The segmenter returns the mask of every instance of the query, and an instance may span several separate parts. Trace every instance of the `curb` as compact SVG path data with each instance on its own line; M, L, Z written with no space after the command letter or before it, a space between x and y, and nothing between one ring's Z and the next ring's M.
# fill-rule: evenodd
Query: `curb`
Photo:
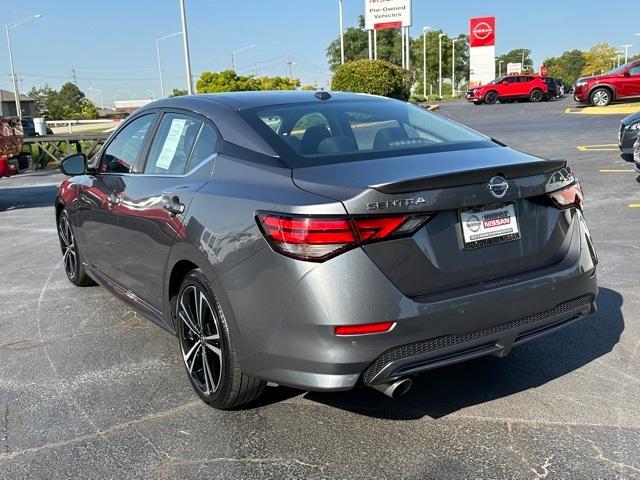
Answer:
M425 108L429 111L434 111L439 110L440 107L439 104L435 104L433 105L429 105Z
M640 111L640 106L621 106L607 107L598 107L566 108L564 112L565 114L584 115L628 115Z

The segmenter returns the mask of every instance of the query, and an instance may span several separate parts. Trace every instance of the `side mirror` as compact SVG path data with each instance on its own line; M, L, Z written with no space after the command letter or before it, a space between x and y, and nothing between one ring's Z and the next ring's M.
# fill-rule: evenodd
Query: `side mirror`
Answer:
M60 169L62 173L69 176L73 176L82 175L86 173L87 169L87 156L83 153L78 153L65 157L61 162Z

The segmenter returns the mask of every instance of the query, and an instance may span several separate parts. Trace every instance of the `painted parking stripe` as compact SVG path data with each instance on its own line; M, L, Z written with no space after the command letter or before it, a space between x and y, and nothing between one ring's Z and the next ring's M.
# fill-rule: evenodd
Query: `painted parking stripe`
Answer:
M640 203L636 204L629 204L629 207L632 208L640 208Z
M580 151L618 151L619 149L617 144L605 144L601 145L593 145L577 146L576 148Z
M624 173L635 172L635 170L631 169L599 169L601 170L597 170L601 173Z

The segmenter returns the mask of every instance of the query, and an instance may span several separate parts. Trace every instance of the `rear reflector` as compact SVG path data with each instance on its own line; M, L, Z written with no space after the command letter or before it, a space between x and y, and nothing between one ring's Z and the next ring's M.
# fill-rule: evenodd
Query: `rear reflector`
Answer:
M257 221L265 237L274 250L287 256L308 261L322 261L352 248L368 243L396 238L413 234L418 229L429 219L427 215L354 217L346 216L314 216L294 215L266 212L256 212Z
M368 324L339 326L335 328L335 334L339 336L352 335L360 335L382 333L390 331L394 327L394 322L388 321L389 322L384 322Z

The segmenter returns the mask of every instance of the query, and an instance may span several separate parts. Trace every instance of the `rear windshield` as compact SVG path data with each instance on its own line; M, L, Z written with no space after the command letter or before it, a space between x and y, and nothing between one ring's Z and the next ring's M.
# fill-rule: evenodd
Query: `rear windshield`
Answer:
M413 105L397 101L370 99L357 100L332 100L264 107L242 111L243 116L292 168L340 162L357 161L369 159L469 148L478 148L478 144L487 143L490 139L464 127Z

